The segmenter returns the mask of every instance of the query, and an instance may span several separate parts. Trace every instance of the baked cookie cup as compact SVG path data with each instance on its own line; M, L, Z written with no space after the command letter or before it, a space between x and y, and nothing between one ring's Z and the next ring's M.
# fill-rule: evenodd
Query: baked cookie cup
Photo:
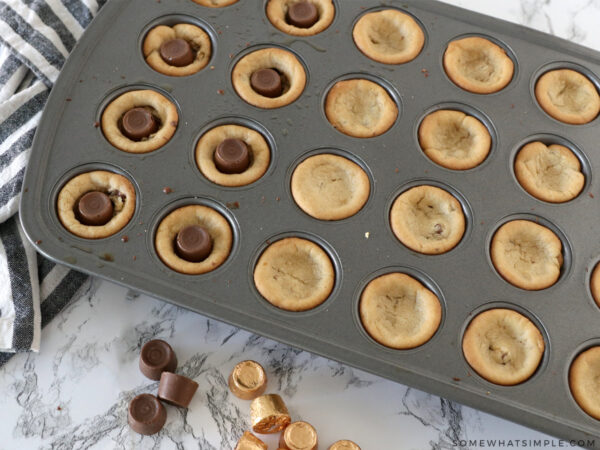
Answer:
M575 400L585 413L597 420L600 420L600 399L598 395L599 390L600 370L600 346L595 346L585 350L578 355L572 363L569 370L569 384L571 392Z
M400 194L393 203L390 212L390 224L394 234L400 242L413 251L425 254L441 254L451 250L462 240L466 227L466 221L461 204L454 196L445 190L435 186L427 185L420 185L409 189Z
M244 126L232 124L226 124L211 129L201 136L196 146L195 159L197 166L203 175L212 182L221 186L238 187L250 184L258 180L267 172L271 159L271 153L269 145L263 135L253 129Z
M102 131L107 140L114 146L123 151L131 153L146 153L156 150L166 144L172 137L177 129L178 121L178 114L176 106L168 99L159 92L149 90L134 90L123 93L109 103L102 113L101 120Z
M361 295L359 308L361 323L369 335L380 344L395 349L411 349L422 345L431 339L438 329L442 319L442 309L440 301L436 295L414 278L406 274L397 272L382 275L370 281L364 289Z
M413 17L396 9L385 9L364 14L355 24L352 35L355 43L359 50L368 57L376 61L386 64L402 64L413 60L420 54L425 42L425 34Z
M595 85L586 76L579 72L571 69L558 69L545 72L538 80L535 87L535 96L542 109L549 115L555 119L568 124L579 125L588 123L595 119L600 112L600 95Z
M332 0L269 0L266 6L266 13L269 20L276 28L285 33L296 36L311 36L320 33L330 26L335 16L335 7Z
M365 171L356 163L342 156L324 153L308 157L295 168L291 180L291 190L294 201L305 212L315 218L322 220L339 220L347 218L360 211L370 196L370 180Z
M211 57L212 49L210 37L201 27L186 23L182 23L172 26L160 25L151 29L146 36L143 43L143 53L147 63L155 70L165 75L172 76L187 76L198 72L206 66Z
M525 144L515 157L514 168L515 175L519 183L530 195L543 201L554 203L561 203L569 201L577 197L581 192L585 184L585 177L581 169L581 163L573 151L564 146L556 144L547 145L538 141Z
M325 105L325 111L328 121L341 132L347 135L360 138L366 138L378 136L389 130L395 122L398 116L398 107L387 91L377 83L366 79L350 79L336 82L327 94Z
M270 303L279 308L290 311L305 311L316 307L325 301L332 292L335 282L335 269L329 256L319 245L307 239L292 237L279 240L269 245L260 256L254 269L254 283L259 293Z
M469 365L481 376L488 381L496 384L508 386L519 384L530 378L536 371L542 359L545 349L545 344L542 334L534 323L523 315L511 309L497 308L482 312L472 319L464 333L462 343L463 354Z
M443 167L454 170L468 170L480 165L487 157L491 149L492 139L489 131L485 125L478 119L461 111L444 109L435 111L427 115L420 124L418 133L419 143L425 155L435 163Z
M233 86L239 96L248 103L259 108L269 109L278 108L290 104L300 97L306 85L306 73L304 67L297 57L291 52L280 48L270 47L253 51L243 56L235 65L232 72L232 80Z
M160 259L171 269L183 274L198 275L213 271L224 263L230 254L233 243L233 232L228 220L220 213L214 209L207 206L194 204L181 207L172 211L161 220L157 228L154 239L155 249ZM196 258L195 253L201 253L205 253Z
M539 290L548 288L558 281L563 263L562 246L561 240L553 231L546 227L528 220L512 220L502 225L494 234L491 244L491 256L492 262L498 273L507 281L517 287L527 290Z
M590 277L590 290L593 298L597 306L600 307L600 263L596 263L594 268Z
M448 45L443 58L443 64L447 75L456 85L467 91L479 94L489 94L497 92L506 87L513 78L514 70L514 63L503 48L487 39L473 36L451 41Z
M196 3L202 6L213 8L219 8L229 6L234 4L238 2L240 0L192 0Z
M126 226L134 215L136 204L136 195L134 186L126 177L112 172L98 170L80 174L70 179L59 191L56 208L58 217L63 226L70 232L77 236L88 239L99 239L108 237L118 232Z

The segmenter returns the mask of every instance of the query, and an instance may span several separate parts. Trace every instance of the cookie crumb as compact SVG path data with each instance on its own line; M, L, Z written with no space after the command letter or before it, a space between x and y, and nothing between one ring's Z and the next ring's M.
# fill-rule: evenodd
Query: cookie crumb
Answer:
M427 69L423 68L421 71L423 74L426 79L429 75L429 73Z
M35 244L40 245L42 242L42 240L37 240L36 239Z
M365 232L364 237L365 235L365 239L369 239L370 235L370 232Z
M395 168L395 173L399 173L399 168Z
M454 380L452 381L459 382L462 380L458 377L453 377L452 379Z
M57 406L57 410L60 411L62 410L61 406Z
M93 125L96 129L97 128L100 126L100 122L96 121L93 123Z
M127 235L123 235L121 238L121 240L124 244L125 243L129 241L129 239Z
M67 98L65 99L67 102L71 102L73 100L71 98Z
M589 197L593 199L594 197L593 193L589 193Z
M215 68L214 64L213 66L212 64L210 67L210 70L214 70Z
M135 261L137 258L138 257L134 255L132 259Z
M167 186L163 188L162 191L165 194L169 194L173 192L173 190L169 187Z
M238 201L233 201L235 202L227 202L226 204L227 208L232 209L239 209L240 205Z
M280 196L276 197L276 201L280 202L278 201L280 201L280 197L278 197Z
M219 89L218 91L217 89L217 93L220 95L224 95L225 91L223 89Z

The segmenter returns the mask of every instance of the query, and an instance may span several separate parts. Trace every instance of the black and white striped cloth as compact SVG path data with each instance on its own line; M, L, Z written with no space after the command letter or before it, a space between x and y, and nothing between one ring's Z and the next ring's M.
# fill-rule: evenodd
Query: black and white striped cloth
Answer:
M0 365L7 361L15 352L39 350L41 330L73 297L88 276L53 263L37 254L25 237L18 218L18 208L24 172L28 160L34 134L50 90L71 50L93 17L107 0L0 0L0 353Z

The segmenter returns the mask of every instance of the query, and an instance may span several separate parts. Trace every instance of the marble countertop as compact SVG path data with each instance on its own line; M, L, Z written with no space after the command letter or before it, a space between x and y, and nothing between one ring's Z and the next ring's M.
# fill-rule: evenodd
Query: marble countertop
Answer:
M470 448L468 440L548 440L548 446L559 445L557 439L461 405L275 342L146 296L140 296L112 283L91 279L85 285L77 299L44 329L40 354L17 354L0 371L0 449L28 448L79 449L95 448L230 449L249 426L249 403L233 397L227 389L227 376L234 365L242 359L255 359L265 366L269 380L269 392L280 393L288 405L293 419L309 421L317 428L322 449L338 439L352 439L364 449L439 449ZM179 360L179 372L195 379L201 385L188 410L169 407L166 427L156 436L143 437L131 431L126 420L128 401L135 395L145 392L156 393L158 383L144 378L138 368L139 349L144 342L155 337L164 338L174 347ZM448 2L557 35L600 50L600 0L458 0ZM276 448L275 438L265 438L272 448Z

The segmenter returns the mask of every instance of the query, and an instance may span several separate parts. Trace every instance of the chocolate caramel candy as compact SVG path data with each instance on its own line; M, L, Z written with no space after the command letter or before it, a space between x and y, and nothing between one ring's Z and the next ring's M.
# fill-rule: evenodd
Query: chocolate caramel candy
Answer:
M176 240L176 253L182 258L191 262L200 262L207 258L213 247L211 237L207 230L199 225L190 225L183 228L177 233Z
M263 367L255 361L247 360L239 363L235 366L230 375L228 381L229 387L232 393L240 399L251 400L263 394L266 388L267 378Z
M266 444L261 440L248 431L246 430L236 445L235 450L267 450L268 448Z
M159 126L157 119L156 119L148 108L140 107L129 109L123 116L121 122L123 134L132 140L137 141L148 137L157 131Z
M260 69L251 74L250 83L254 91L263 96L273 98L280 96L283 92L283 85L281 75L276 70L270 68Z
M114 210L113 203L107 194L99 191L91 191L82 196L77 203L75 213L78 220L85 225L92 226L102 226L109 222L112 218Z
M195 57L194 53L189 43L183 39L173 39L163 43L160 47L159 52L162 59L168 64L172 66L181 67L189 65L194 61Z
M251 414L251 422L253 431L258 433L267 434L277 433L285 428L291 421L289 413L285 404L280 396L276 394L268 394L257 397L253 400L250 406Z
M309 1L300 1L290 5L286 17L286 21L291 25L301 28L309 28L315 24L319 19L319 14L315 5Z
M150 394L141 394L132 399L129 405L128 412L128 422L131 428L136 432L145 435L151 435L160 431L166 422L167 415L166 410L158 398Z
M142 348L140 353L139 366L142 373L147 377L154 380L160 380L162 372L174 372L177 365L177 359L173 350L169 344L162 340L155 339L147 342Z
M248 147L245 142L240 139L233 138L229 138L222 141L217 147L213 157L215 165L220 172L228 174L238 174L247 170L250 164L250 153Z
M160 379L158 390L158 398L166 402L175 406L186 408L188 407L198 387L198 383L184 376L175 374L170 372L163 372Z
M298 421L287 426L281 435L279 443L279 448L287 450L316 450L318 445L317 432L313 426L306 422Z

